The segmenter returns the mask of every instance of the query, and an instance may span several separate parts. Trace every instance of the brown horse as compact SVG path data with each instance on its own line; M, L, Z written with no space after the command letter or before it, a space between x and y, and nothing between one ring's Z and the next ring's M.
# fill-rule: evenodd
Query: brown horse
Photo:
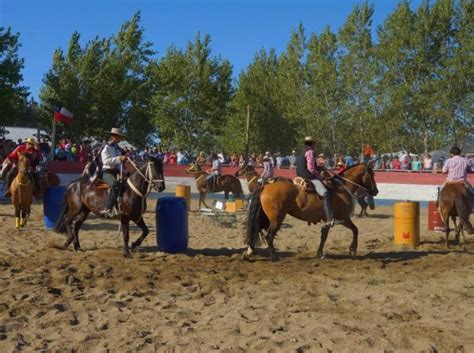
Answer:
M465 187L463 182L447 183L441 191L440 195L439 210L440 215L443 221L446 235L446 247L449 247L449 234L451 230L449 227L449 218L451 217L455 225L456 237L459 242L459 233L463 234L463 241L464 239L464 235L463 228L466 229L469 234L473 234L474 232L472 225L469 220L469 216L472 211L471 208L470 197L468 189ZM460 221L459 227L456 225L456 217L459 217Z
M370 207L371 211L375 209L375 205L374 203L373 196L369 194L364 191L361 191L356 193L357 201L359 205L361 208L361 210L358 216L360 218L366 216L364 217L369 217L369 215L366 208Z
M142 165L137 167L134 163L130 161L135 169L131 174L125 183L121 205L122 213L119 217L121 224L122 232L124 243L124 257L130 256L129 247L129 222L132 221L142 230L142 234L136 241L131 244L132 250L140 245L149 233L149 231L143 219L143 215L146 209L146 198L153 187L159 192L162 192L165 188L162 163L161 160L150 156ZM81 226L91 211L100 216L101 212L104 208L109 190L107 184L99 182L95 182L90 185L83 177L69 184L66 190L64 204L59 218L55 225L55 231L59 233L67 232L68 237L63 248L67 248L72 242L76 251L80 250L79 238L78 234Z
M268 184L258 190L253 194L248 212L246 244L248 248L247 252L243 255L243 259L248 259L254 250L255 246L259 245L261 236L266 242L273 262L279 259L274 249L273 241L286 215L289 214L298 219L315 224L325 219L322 201L316 193L308 193L301 186L284 182L277 182L272 184ZM350 256L356 256L358 241L358 229L349 218L352 212L352 199L356 190L362 189L376 197L378 192L372 168L364 164L358 164L346 170L332 179L334 187L330 192L336 218L344 221L343 225L352 231L353 238L350 247ZM330 229L329 224L324 224L321 229L321 241L317 253L317 257L324 258L323 248ZM267 230L267 234L263 237L262 230Z
M260 175L256 172L253 166L247 165L242 165L237 171L234 176L238 177L244 175L247 180L248 189L250 193L254 193L261 185L258 180ZM283 177L275 177L270 180L271 183L279 181L283 181L293 183L293 181L291 178Z
M10 186L10 190L12 203L15 209L15 220L16 228L24 227L30 214L31 206L33 200L34 188L34 182L31 180L30 171L31 160L29 155L18 153L19 156L18 161L18 173Z
M190 167L186 171L187 173L195 175L196 185L199 192L199 209L202 203L206 208L210 208L205 202L206 194L209 192L215 193L218 192L224 192L224 198L228 200L229 192L231 192L235 199L236 198L244 199L244 193L240 181L237 177L230 175L223 175L217 178L217 181L214 186L213 190L208 190L206 177L209 175L206 171L202 171L200 165L196 163L191 163Z

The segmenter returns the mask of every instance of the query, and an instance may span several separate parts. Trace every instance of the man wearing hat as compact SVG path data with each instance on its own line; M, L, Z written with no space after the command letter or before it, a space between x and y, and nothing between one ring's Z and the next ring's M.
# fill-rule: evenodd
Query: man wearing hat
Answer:
M5 194L6 198L11 196L9 188L17 172L17 166L19 157L19 153L24 154L31 154L31 173L35 186L35 190L39 192L40 186L39 177L35 171L37 166L41 160L41 154L37 146L38 144L34 137L30 137L25 140L25 142L14 149L7 157L11 164L13 164L7 175L4 187Z
M113 217L114 215L113 210L120 195L121 191L121 185L117 179L122 164L126 159L126 155L122 153L122 151L118 145L119 142L125 137L120 128L113 127L109 133L110 134L110 138L106 144L101 149L100 156L102 164L102 179L107 183L110 188L105 209L100 213L106 217Z
M323 183L324 178L320 174L316 167L315 149L316 143L315 139L308 135L304 140L304 150L297 160L296 174L300 177L311 180L317 193L323 198L323 207L326 219L330 226L343 223L343 221L335 219L334 216L330 195L328 190Z
M263 171L261 175L261 177L259 181L262 185L266 183L268 179L273 177L274 172L273 168L273 164L270 156L265 155L265 157L263 159Z

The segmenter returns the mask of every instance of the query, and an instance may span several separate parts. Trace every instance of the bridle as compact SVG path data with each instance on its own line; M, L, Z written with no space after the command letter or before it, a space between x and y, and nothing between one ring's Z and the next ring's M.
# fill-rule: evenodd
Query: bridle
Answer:
M370 195L374 195L374 184L373 175L371 175L369 170L367 166L365 166L365 170L370 176L370 189L367 188L357 183L352 181L345 177L339 174L336 174L330 173L334 175L334 179L354 198L357 198L354 194L347 186L342 183L340 179L357 187L359 189L357 190L362 190Z
M130 178L127 179L127 183L134 192L140 197L144 199L147 197L153 188L158 189L158 184L165 181L162 179L153 179L154 176L153 169L155 162L148 160L145 173L144 175L134 162L128 157L126 158L132 166L139 175L144 179L147 185L147 189L144 195L135 185L134 185Z

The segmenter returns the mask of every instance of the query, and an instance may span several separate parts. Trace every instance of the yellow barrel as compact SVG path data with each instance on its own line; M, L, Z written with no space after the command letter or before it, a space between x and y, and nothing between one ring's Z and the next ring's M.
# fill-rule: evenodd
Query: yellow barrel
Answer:
M176 190L175 193L176 197L181 197L185 199L186 201L187 206L187 210L190 211L191 207L191 187L188 185L180 185L180 184L176 186Z
M410 202L398 202L394 204L394 243L397 245L409 245L416 246L419 244L420 224L420 213L419 202Z

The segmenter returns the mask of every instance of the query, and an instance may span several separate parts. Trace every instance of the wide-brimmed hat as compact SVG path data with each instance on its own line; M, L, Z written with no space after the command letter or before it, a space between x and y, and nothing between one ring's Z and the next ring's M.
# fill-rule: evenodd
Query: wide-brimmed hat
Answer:
M114 127L109 131L105 131L108 133L112 135L115 135L123 137L127 137L127 136L123 134L121 129L119 128Z
M307 136L304 138L304 142L316 142L316 140L311 136Z
M31 137L27 137L29 138L26 138L25 143L34 144L34 145L38 145L38 142L34 139L36 138Z

